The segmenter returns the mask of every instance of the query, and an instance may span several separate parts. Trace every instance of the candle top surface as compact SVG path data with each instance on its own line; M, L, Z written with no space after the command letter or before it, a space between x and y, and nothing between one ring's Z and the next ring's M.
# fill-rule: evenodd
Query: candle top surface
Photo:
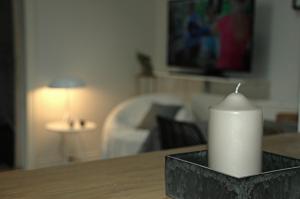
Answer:
M247 111L260 110L257 106L253 105L243 94L235 92L236 93L232 93L226 97L223 101L216 105L211 107L211 109L217 110L230 111Z

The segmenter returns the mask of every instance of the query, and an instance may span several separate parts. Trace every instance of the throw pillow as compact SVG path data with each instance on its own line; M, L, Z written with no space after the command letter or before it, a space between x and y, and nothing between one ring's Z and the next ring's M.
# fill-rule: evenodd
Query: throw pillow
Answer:
M138 128L145 129L151 129L157 126L156 119L157 116L160 116L165 117L171 119L173 119L178 111L181 107L180 105L164 105L156 103L153 103L150 109L138 127Z
M151 129L149 135L143 144L140 150L140 153L155 151L161 150L161 146L160 135L158 128L159 127L153 127L155 128Z
M175 118L176 121L187 122L189 122L193 123L197 121L196 120L194 116L192 111L187 107L183 106L177 113L174 118Z

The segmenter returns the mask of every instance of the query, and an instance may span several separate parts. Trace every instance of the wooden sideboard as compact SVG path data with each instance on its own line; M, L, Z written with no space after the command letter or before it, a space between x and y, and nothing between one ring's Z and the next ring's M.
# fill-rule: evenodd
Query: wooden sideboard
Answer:
M200 93L208 93L213 94L226 95L232 92L238 83L243 83L242 90L247 96L253 99L269 99L269 94L270 86L268 81L263 79L245 78L232 78L216 77L187 74L180 74L165 72L155 72L155 77L138 77L137 80L138 80L137 85L138 85L137 92L138 94L142 94L156 92L171 93L176 94L183 97L188 99L195 94Z
M204 150L207 146L195 146L197 147L184 148L172 150L155 152L128 157L106 160L75 164L67 166L63 166L29 171L13 171L4 173L0 173L0 198L3 199L97 199L153 199L166 198L164 191L164 159L165 155L170 154L191 151ZM297 158L300 158L300 134L292 133L266 137L264 139L264 150Z

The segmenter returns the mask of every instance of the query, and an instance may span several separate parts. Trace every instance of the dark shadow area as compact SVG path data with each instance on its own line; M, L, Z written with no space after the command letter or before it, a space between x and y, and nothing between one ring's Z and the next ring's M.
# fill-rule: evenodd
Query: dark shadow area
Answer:
M14 102L14 49L13 16L12 1L8 0L2 0L0 3L0 29L1 27L0 36L0 95L1 93L0 101L0 170L2 170L1 168L5 168L14 167Z

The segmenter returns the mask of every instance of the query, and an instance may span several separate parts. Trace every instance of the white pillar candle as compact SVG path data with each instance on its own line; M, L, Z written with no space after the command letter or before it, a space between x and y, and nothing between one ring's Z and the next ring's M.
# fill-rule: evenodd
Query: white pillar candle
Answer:
M247 98L238 91L241 84L236 87L236 91L228 96L219 104L210 108L210 114L208 134L208 164L211 169L236 177L243 177L257 174L261 172L262 166L262 124L263 122L261 109L251 104Z

